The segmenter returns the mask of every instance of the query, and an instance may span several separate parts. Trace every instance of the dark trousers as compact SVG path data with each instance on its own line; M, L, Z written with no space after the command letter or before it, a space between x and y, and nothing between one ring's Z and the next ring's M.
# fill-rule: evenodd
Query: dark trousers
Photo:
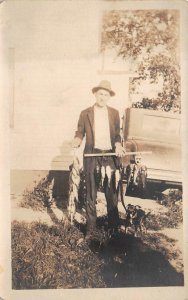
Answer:
M104 192L107 203L108 225L108 227L116 229L119 224L119 215L117 206L118 204L118 199L116 190L115 185L115 172L117 165L116 158L111 156L101 156L99 157L85 158L86 172L86 186L87 190L86 203L87 227L87 230L95 229L96 225L96 207L97 189L98 187L96 175L96 168L104 166L105 167L109 165L112 171L112 176L110 182L108 182L107 175L104 180L103 187ZM100 150L95 150L94 153L100 152Z

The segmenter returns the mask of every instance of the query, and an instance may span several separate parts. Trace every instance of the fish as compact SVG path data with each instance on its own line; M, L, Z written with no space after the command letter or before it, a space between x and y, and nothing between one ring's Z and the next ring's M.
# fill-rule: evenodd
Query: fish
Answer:
M69 201L67 211L68 209L68 214L70 218L71 224L73 224L73 220L75 215L76 209L75 200L75 196L72 190L69 195Z
M68 210L68 214L71 220L71 225L73 222L73 221L76 211L76 202L78 202L78 192L80 184L80 170L79 159L75 156L74 155L73 162L69 178L69 191Z
M99 186L101 179L101 172L100 167L101 166L97 165L95 171L95 178L97 186Z
M103 165L101 168L101 176L102 186L103 186L106 173L105 171L105 167Z
M112 172L112 170L110 166L106 166L106 173L108 181L108 186L110 187Z
M53 200L53 195L54 181L55 181L54 178L53 178L49 186L49 200L47 201L52 202Z

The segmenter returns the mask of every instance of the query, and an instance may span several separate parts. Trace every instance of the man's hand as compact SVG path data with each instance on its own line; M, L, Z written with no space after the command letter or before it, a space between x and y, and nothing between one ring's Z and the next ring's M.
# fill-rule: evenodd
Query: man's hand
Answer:
M81 139L77 137L75 137L72 142L72 148L78 148L79 147L81 143Z
M123 146L119 143L116 143L115 151L117 156L119 157L123 157L125 155L126 151L124 147L121 147Z

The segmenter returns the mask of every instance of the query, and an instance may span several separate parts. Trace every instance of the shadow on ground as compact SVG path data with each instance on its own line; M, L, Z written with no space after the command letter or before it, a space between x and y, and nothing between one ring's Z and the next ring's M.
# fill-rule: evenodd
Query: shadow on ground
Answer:
M131 235L120 234L118 238L109 242L107 246L100 250L97 254L100 259L104 261L104 266L102 271L102 275L107 287L142 287L165 286L182 286L184 281L183 278L183 274L179 273L172 267L167 258L168 254L167 250L164 254L159 251L152 249L139 238L136 238ZM97 245L93 243L91 246L92 251L97 252Z
M174 245L176 241L167 237L163 234L158 232L149 234L149 233L136 237L132 234L125 234L124 232L120 232L118 236L105 244L100 245L99 241L91 241L89 247L93 253L95 253L99 259L103 262L102 275L104 281L107 287L145 287L168 286L183 286L184 282L184 278L183 273L179 273L169 262L169 260L178 258L179 253L168 245ZM106 218L97 218L97 224L99 228L105 228L105 222ZM77 223L77 227L83 232L85 232L84 225Z
M27 289L88 288L125 287L182 286L184 281L182 273L178 273L171 265L168 260L172 254L165 246L168 242L164 237L159 234L157 240L152 240L152 235L147 236L146 242L138 237L136 238L132 235L126 235L122 232L114 239L110 239L108 242L101 244L97 240L92 242L88 245L83 237L83 233L75 226L71 226L61 222L58 223L51 211L48 211L56 224L49 226L47 224L35 223L13 222L12 227L12 253L13 289Z

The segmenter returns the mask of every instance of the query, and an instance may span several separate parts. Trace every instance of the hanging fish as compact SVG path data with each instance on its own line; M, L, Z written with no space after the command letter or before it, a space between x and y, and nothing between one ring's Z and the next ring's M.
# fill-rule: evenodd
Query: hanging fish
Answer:
M80 185L78 191L79 202L79 206L80 208L84 208L85 206L87 193L85 192L87 192L86 181L86 175L83 169L83 167L80 171Z
M110 187L112 172L112 170L110 166L106 166L106 173L108 181L108 186Z
M116 169L115 174L115 183L116 189L117 189L120 179L121 175L120 177L120 173L119 169Z
M82 171L82 184L83 198L85 202L86 198L86 193L87 189L86 184L86 175L84 171Z
M100 167L98 164L95 169L95 178L97 186L99 187L99 186L101 179L101 172Z
M73 192L70 192L69 197L68 212L68 214L70 218L71 224L73 224L73 220L75 215L76 210L75 199Z
M54 199L53 198L53 194L54 184L54 180L55 182L54 178L53 178L49 186L49 201L48 199L49 203L52 203Z
M129 187L133 184L134 180L134 168L135 170L134 165L133 163L130 163L126 168L127 185L127 187Z
M73 183L74 181L74 186L76 186L78 190L78 188L80 183L80 168L78 159L75 155L73 162L72 175Z
M78 191L80 183L80 167L78 157L74 156L73 162L72 166L69 179L69 191L68 210L68 214L71 220L71 225L73 222L73 221L76 211L76 202L78 202Z
M103 186L106 173L105 171L105 167L103 165L101 168L101 178L102 186Z
M76 172L74 168L72 171L71 181L72 180L74 187L75 185L78 189L80 182L80 177L79 173Z
M137 184L137 179L139 168L136 164L134 164L133 173L133 182L136 186Z

